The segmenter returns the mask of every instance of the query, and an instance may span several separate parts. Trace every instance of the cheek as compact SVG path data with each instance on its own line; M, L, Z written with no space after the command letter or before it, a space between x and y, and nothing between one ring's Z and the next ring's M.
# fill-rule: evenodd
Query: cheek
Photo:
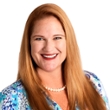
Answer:
M31 45L31 53L35 53L40 51L42 48L42 46L38 44L34 43L32 44Z
M59 46L58 44L60 50L64 52L66 52L66 42L65 41L60 43L59 42Z
M63 44L63 47L62 47L65 58L67 54L66 51L66 47L67 49L66 44L66 40Z

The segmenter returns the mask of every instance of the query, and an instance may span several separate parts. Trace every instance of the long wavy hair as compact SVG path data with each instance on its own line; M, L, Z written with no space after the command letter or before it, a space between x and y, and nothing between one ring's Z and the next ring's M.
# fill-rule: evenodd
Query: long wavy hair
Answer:
M36 21L49 16L53 16L57 18L60 22L64 30L66 39L67 51L67 56L65 60L62 65L63 76L67 87L66 90L67 90L67 94L69 105L70 110L75 110L75 106L76 104L79 106L80 110L86 110L84 109L88 108L88 110L106 110L104 101L94 88L87 77L86 78L81 65L80 53L79 55L79 50L76 39L75 35L74 30L69 19L64 11L57 5L49 3L45 3L47 4L43 4L34 9L29 16L25 25L23 36L21 44L20 52L19 57L19 63L17 80L21 80L26 90L28 99L31 107L35 110L51 110L48 105L43 94L41 92L43 88L41 84L40 79L36 71L37 65L33 60L31 56L30 39L31 33L32 35L33 28L35 21Z

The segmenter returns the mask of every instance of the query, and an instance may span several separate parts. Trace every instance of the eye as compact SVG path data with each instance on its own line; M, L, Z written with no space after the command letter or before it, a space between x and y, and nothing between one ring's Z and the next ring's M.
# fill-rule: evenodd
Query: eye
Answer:
M44 39L40 37L36 37L38 38L36 38L34 39L40 41Z
M63 38L62 37L55 37L54 40L58 40Z

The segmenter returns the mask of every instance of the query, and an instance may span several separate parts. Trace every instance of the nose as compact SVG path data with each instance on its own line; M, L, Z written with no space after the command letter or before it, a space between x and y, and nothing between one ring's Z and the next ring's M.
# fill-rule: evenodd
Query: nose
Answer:
M51 41L47 40L49 41L45 41L45 45L44 46L43 51L48 52L49 52L53 51L55 44L54 46L54 42L53 42L50 40Z

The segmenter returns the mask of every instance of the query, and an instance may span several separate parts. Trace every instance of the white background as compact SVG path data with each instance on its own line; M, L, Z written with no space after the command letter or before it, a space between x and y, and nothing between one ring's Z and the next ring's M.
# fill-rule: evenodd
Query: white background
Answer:
M88 70L95 73L101 80L103 84L110 101L110 98L110 68L110 39L109 41L110 33L110 1L108 0L66 0L62 0L62 2L59 0L8 0L1 0L0 3L0 90L1 90L12 83L16 80L18 64L18 58L20 47L23 31L25 23L31 11L39 5L43 3L55 3L61 7L67 14L71 21L75 31L80 50L83 68L83 69Z

